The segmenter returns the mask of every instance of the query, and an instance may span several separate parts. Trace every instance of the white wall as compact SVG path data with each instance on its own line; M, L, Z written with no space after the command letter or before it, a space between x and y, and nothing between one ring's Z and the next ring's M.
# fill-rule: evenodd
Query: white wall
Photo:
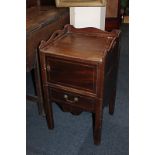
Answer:
M106 7L70 7L70 24L77 28L90 27L94 27L104 30L105 28L105 19Z

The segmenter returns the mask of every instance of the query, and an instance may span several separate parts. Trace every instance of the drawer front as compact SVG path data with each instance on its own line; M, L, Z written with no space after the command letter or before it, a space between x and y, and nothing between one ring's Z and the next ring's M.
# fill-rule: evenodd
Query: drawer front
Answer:
M47 62L47 78L48 82L61 85L75 88L80 89L86 90L91 92L96 93L96 89L97 71L97 66L93 65L88 65L76 62L73 62L65 60L52 58L47 57L46 64Z
M61 103L61 102L65 103L74 107L77 107L87 111L94 111L95 103L95 99L88 97L83 96L73 93L57 89L53 88L49 88L50 95L50 99L53 101Z

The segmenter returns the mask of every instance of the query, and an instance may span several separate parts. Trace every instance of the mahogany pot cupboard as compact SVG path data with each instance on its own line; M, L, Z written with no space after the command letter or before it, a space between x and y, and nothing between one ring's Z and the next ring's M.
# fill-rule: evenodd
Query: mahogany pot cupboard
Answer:
M113 114L114 110L116 91L117 74L119 58L119 40L120 30L114 30L110 32L103 31L95 28L85 28L77 29L70 25L66 25L63 30L55 31L48 41L42 41L39 47L40 52L39 53L41 68L41 73L43 85L43 89L45 110L47 121L48 127L53 130L54 126L54 123L52 105L54 103L58 104L65 111L77 115L83 111L87 111L92 113L93 117L94 131L94 144L100 144L101 140L102 120L103 114L103 110L106 100L109 104L109 113Z

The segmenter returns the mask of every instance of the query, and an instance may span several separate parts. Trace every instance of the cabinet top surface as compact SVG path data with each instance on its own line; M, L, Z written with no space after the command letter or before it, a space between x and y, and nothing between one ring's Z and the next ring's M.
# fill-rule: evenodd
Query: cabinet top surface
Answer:
M105 56L107 51L112 47L117 36L111 33L102 31L94 28L88 28L78 29L72 28L72 30L70 31L64 31L66 30L59 31L52 37L46 42L40 45L40 51L46 53L55 55L81 59L93 61L102 61L103 57Z

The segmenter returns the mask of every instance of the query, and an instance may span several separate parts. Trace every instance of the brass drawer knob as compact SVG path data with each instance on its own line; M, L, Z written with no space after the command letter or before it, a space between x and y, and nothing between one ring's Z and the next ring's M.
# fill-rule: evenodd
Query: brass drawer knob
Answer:
M76 102L78 102L78 97L75 97L74 100Z
M68 99L68 95L65 94L64 97L66 99Z
M73 101L68 99L68 94L67 96L65 93L64 98L67 102L69 102L73 103L78 102L78 97L74 97L74 100Z

